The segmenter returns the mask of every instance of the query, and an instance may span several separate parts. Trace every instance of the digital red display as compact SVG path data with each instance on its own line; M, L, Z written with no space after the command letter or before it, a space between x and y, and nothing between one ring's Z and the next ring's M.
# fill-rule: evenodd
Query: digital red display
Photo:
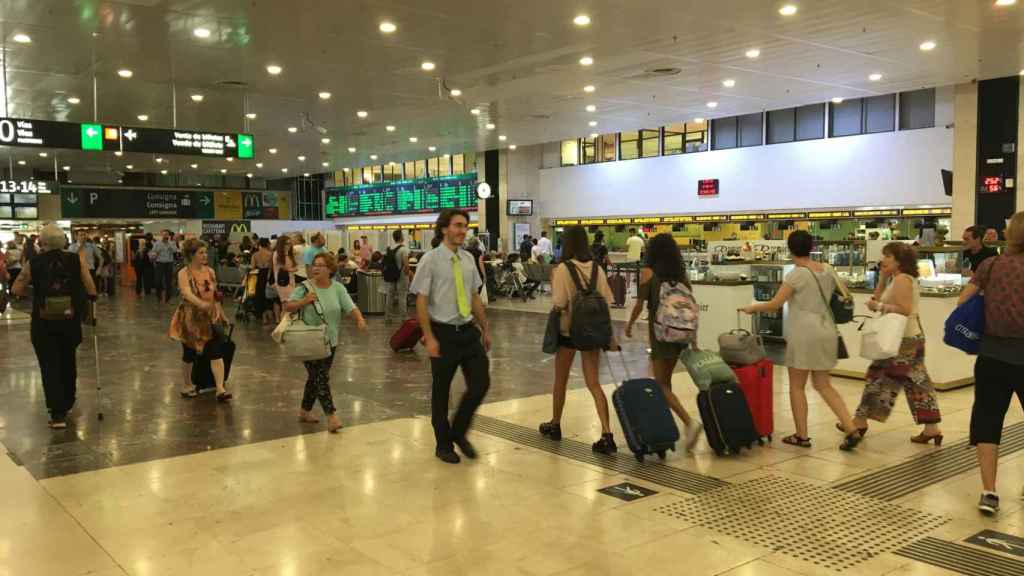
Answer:
M698 181L698 197L715 196L719 194L719 179L705 179Z
M989 193L997 193L1003 191L1003 179L999 176L991 176L989 177L984 177L983 182L983 191Z

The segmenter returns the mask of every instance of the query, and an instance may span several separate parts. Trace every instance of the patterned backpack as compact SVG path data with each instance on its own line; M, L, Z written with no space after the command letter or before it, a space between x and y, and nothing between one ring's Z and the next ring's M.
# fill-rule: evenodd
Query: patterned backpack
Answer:
M659 289L659 303L653 319L654 325L653 329L656 340L667 343L690 344L695 341L699 323L699 307L691 291L681 282L662 282Z

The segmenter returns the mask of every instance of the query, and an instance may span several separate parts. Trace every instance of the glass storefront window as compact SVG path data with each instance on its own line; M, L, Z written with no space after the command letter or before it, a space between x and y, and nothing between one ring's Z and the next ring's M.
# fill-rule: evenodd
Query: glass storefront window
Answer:
M373 183L373 167L369 166L366 166L361 169L362 175L362 182L360 183L366 184Z
M600 161L603 162L616 161L616 134L605 134L600 137Z
M413 179L415 176L415 161L405 161L403 167L403 179Z
M580 149L581 153L580 164L591 164L597 162L597 149L598 137L588 137L580 139Z
M429 177L434 177L439 175L440 165L440 159L436 157L427 160L427 168Z
M401 172L402 168L401 165L394 162L389 162L388 164L383 166L383 181L396 181L401 179Z
M465 173L465 156L462 154L457 154L452 156L452 174L461 174Z
M575 139L571 140L565 140L561 142L561 166L567 166L576 165L580 163L580 141ZM584 161L583 163L588 163Z
M417 160L415 163L415 178L420 179L427 177L427 160Z
M379 183L383 181L383 166L378 165L372 167L372 183Z
M439 176L446 176L451 175L452 171L452 167L451 156L446 154L440 158L439 165Z
M471 173L477 171L477 156L475 152L469 152L464 154L465 158L464 163L466 173Z
M620 143L619 160L627 160L657 156L659 153L658 141L659 135L659 130L655 129L642 129L638 131L624 132L620 133Z

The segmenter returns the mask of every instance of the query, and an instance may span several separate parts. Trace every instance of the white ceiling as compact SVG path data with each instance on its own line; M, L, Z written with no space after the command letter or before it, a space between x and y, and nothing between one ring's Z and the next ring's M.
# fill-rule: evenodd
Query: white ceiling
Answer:
M602 133L650 127L702 117L728 116L844 97L857 97L1018 74L1023 64L1024 5L994 7L995 0L791 0L800 11L789 18L777 13L783 2L769 0L85 0L0 0L0 21L5 42L8 116L80 121L93 119L93 76L96 80L98 120L109 123L138 124L137 114L149 114L149 126L171 127L174 97L179 128L254 132L259 155L253 163L173 157L161 167L145 156L117 158L109 153L58 152L58 163L89 170L150 169L190 170L189 164L199 161L203 172L256 172L268 177L322 171L322 160L334 168L367 164L373 152L382 162L427 157L427 146L436 145L440 153L545 142L589 134L588 120L598 120ZM13 158L52 168L53 159L39 159L38 150L8 149ZM666 67L680 68L678 75L654 78L644 71ZM571 22L578 12L591 15L592 25L580 29ZM377 31L381 20L392 20L399 29L389 36ZM925 39L937 42L937 49L926 53L917 48ZM459 99L442 94L442 85L464 91ZM265 72L271 62L285 68L277 78ZM192 35L196 26L213 31L207 40ZM421 71L420 62L429 59L438 65L434 72ZM32 36L30 45L11 41L18 32ZM130 81L116 76L120 67L135 71ZM586 54L597 62L587 69L577 63ZM747 59L745 51L760 48L760 58ZM355 118L359 108L371 112L366 121ZM189 100L193 92L206 96L200 105ZM246 83L241 89L220 85L225 81ZM321 89L333 93L327 102L317 98ZM879 83L867 80L875 71L885 76ZM66 102L71 94L83 100L75 107ZM737 81L733 89L721 86L726 77ZM593 95L582 92L585 84L598 86ZM245 110L259 114L257 120L245 121ZM713 99L720 104L713 112L704 105ZM332 141L323 146L319 126ZM586 104L596 104L597 113L586 113Z

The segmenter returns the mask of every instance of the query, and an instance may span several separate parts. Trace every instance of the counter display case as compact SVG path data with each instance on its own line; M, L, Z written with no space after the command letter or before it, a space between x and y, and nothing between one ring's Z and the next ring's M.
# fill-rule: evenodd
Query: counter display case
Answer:
M753 282L753 297L756 302L767 302L772 300L780 288L784 278L795 267L791 264L781 263L751 264L751 274ZM758 332L765 340L777 342L784 342L784 330L788 309L788 305L777 311L760 313L756 314L755 323Z

